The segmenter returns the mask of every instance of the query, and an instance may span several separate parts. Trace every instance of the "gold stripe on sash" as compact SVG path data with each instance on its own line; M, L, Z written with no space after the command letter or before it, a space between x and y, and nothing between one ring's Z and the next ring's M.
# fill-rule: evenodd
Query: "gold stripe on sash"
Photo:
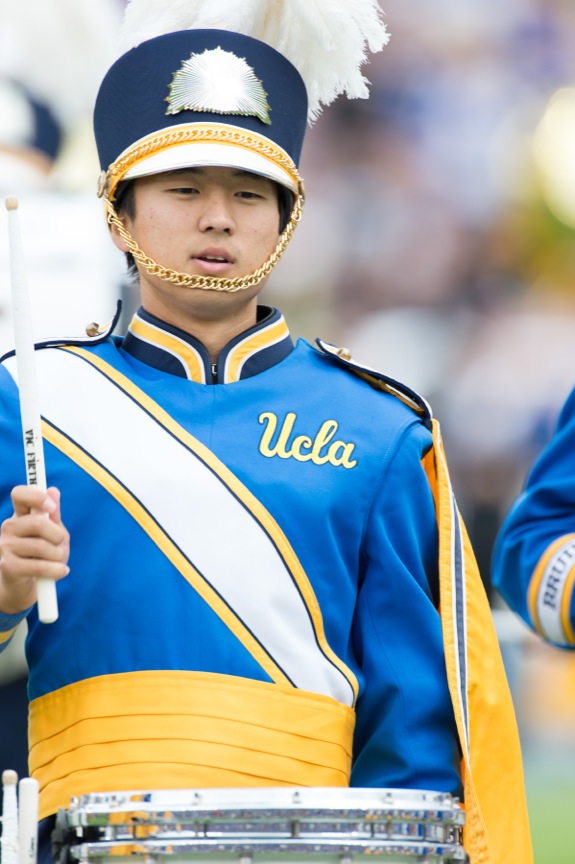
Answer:
M253 516L272 540L298 588L312 622L318 644L323 654L347 681L354 701L357 697L359 686L356 678L352 671L335 653L327 642L320 607L310 582L287 537L267 509L213 453L179 424L157 403L128 378L100 357L78 346L67 346L63 351L79 356L116 384L199 459L220 479Z
M145 671L102 676L72 684L32 701L30 708L30 773L40 782L40 819L68 805L71 796L126 789L155 789L212 787L321 786L349 786L355 716L353 709L325 696L268 683L222 675L180 671Z
M46 421L42 421L42 432L44 438L75 462L113 496L143 529L198 594L216 613L229 629L244 646L275 683L289 684L289 680L273 659L228 605L204 578L141 504L118 480L81 448Z

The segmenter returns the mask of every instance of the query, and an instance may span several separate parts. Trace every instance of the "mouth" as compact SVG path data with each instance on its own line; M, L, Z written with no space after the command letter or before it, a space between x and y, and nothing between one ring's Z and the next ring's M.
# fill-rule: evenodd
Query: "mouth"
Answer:
M221 250L207 250L197 255L192 256L192 260L195 266L204 274L216 276L225 274L234 263L234 259Z

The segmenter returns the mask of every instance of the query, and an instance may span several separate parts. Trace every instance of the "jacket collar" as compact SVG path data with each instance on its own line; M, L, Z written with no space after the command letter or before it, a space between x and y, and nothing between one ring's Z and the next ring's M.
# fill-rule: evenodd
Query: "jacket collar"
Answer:
M161 320L140 307L134 315L122 344L123 349L139 360L159 370L200 383L231 383L254 376L277 364L291 352L294 346L286 321L279 310L259 305L257 323L231 340L219 354L217 368L213 368L208 352L201 342L191 335Z

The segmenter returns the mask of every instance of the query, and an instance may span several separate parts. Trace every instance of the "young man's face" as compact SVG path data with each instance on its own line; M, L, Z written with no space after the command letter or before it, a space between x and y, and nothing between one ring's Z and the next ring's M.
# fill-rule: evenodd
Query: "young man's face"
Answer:
M246 276L258 269L275 249L279 235L278 190L273 182L257 175L231 168L205 167L164 173L138 179L134 184L133 215L120 213L133 238L140 248L163 267L192 275L231 278ZM143 299L159 291L164 295L173 287L139 267ZM200 289L180 288L178 292L197 293ZM255 289L247 289L253 295L264 287L262 283ZM115 242L122 249L122 239L115 235Z

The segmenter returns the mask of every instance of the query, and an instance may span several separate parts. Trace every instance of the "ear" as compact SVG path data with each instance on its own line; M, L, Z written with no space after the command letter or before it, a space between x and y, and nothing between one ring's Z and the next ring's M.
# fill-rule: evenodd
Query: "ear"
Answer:
M112 223L110 231L113 242L120 251L125 253L129 251L128 247L124 239L121 235L116 225Z

